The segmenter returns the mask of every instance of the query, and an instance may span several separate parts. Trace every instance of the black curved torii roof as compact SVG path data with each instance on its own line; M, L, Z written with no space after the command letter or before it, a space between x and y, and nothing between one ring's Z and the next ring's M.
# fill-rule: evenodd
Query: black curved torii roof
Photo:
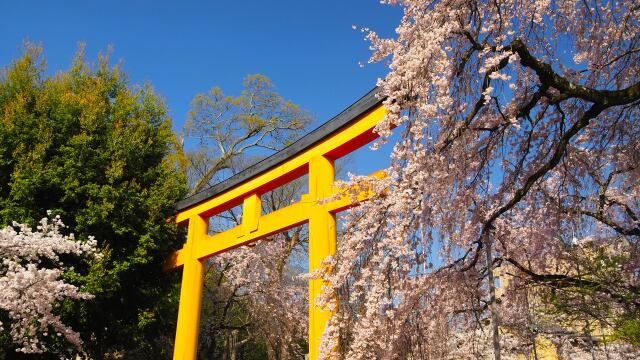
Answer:
M375 87L360 99L332 118L285 148L230 177L216 184L211 187L179 201L174 206L175 213L185 210L226 191L272 168L301 153L326 137L347 125L372 108L380 104L384 99L379 96L380 92L380 87Z

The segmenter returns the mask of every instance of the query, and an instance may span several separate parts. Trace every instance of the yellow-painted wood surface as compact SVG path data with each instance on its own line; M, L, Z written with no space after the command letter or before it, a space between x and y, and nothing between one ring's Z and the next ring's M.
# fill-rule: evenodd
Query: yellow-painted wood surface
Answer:
M309 222L309 270L331 270L323 268L323 260L336 252L336 212L352 206L371 197L373 193L364 186L348 191L334 187L334 162L336 154L343 155L363 145L358 139L369 138L371 130L386 114L382 105L378 105L360 116L348 125L282 163L228 190L206 200L177 214L176 221L180 224L188 226L188 238L183 248L172 255L164 265L167 270L183 267L182 283L174 355L174 359L196 359L202 293L203 261L212 256ZM283 180L306 172L309 174L309 193L303 195L300 201L265 215L261 215L260 194L287 183ZM316 360L324 327L331 316L331 312L318 306L316 299L322 292L323 278L309 281L309 359ZM207 235L208 218L238 204L243 204L242 224L215 235ZM385 173L379 172L371 176L382 177ZM356 197L349 195L356 192Z
M207 232L208 227L207 221L208 220L196 215L189 220L189 226L187 240L183 250L188 255L183 267L183 271L176 336L174 347L174 359L196 359L202 294L203 276L203 263L194 254L194 250L197 244L202 241Z
M331 213L327 206L323 204L323 200L333 195L332 190L334 179L334 162L324 156L320 156L312 159L309 165L309 198L315 201L316 205L312 207L309 216L309 270L311 274L317 270L323 270L323 260L328 256L334 256L336 249L336 223L335 214ZM317 359L318 351L325 326L331 315L330 310L320 307L317 303L317 298L322 292L323 279L310 279L309 284L309 332L308 336L309 350L309 359Z
M231 202L252 192L264 185L300 168L306 166L313 157L319 156L323 156L361 134L365 133L372 128L384 117L385 111L381 105L374 109L359 119L342 130L330 136L304 152L290 159L284 163L269 170L236 187L216 196L193 207L177 214L176 219L178 223L188 220L192 215L205 213L209 210Z

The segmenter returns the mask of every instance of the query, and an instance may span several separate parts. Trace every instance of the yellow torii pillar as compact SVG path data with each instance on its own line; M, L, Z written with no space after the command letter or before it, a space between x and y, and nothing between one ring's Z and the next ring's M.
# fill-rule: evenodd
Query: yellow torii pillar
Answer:
M318 204L312 208L309 217L309 272L322 268L322 261L328 256L333 256L336 251L336 216L325 206ZM322 336L325 326L331 315L330 311L320 308L315 301L322 292L323 279L310 279L309 284L309 332L308 339L310 359L317 359ZM333 161L323 156L312 159L309 165L309 176L310 180L309 197L317 201L321 201L333 195L333 185L335 171Z
M334 161L375 139L374 126L385 116L385 111L376 95L376 88L340 114L285 149L221 183L176 204L177 212L175 221L180 225L188 227L187 239L182 249L175 252L165 264L165 269L170 270L183 267L178 319L174 349L174 359L196 360L197 352L204 269L203 263L209 257L287 230L305 223L309 223L309 272L322 268L322 260L336 252L336 213L367 199L373 194L366 189L360 189L356 200L334 185ZM261 215L260 195L292 181L305 174L309 175L309 193L303 195L300 201L265 215ZM309 282L309 359L317 360L319 347L325 326L331 315L329 310L318 307L316 300L322 291L323 279L316 279ZM208 218L238 205L243 205L242 224L215 235L208 235ZM370 176L382 177L384 173L378 172Z

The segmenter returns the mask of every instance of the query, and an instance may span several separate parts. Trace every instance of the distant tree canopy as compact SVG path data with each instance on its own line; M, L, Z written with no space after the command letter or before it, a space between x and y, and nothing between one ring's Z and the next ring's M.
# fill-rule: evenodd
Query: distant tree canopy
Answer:
M108 58L101 56L94 66L86 62L82 50L77 54L69 70L50 76L46 75L40 48L28 46L23 56L0 72L0 226L16 221L34 224L50 210L61 217L80 240L92 234L106 256L89 264L77 263L74 272L66 274L65 278L97 296L92 300L81 303L61 303L59 311L75 331L81 332L86 352L93 358L156 358L171 349L164 344L162 336L172 338L176 307L176 275L161 272L161 263L168 253L182 242L176 226L168 220L174 203L186 193L185 177L175 165L175 139L166 107L150 86L132 87L119 67L110 67ZM6 333L0 332L0 356L16 357Z
M248 157L253 156L253 162L288 145L301 135L312 119L308 113L293 102L285 99L275 91L275 87L269 78L260 74L255 74L244 77L242 93L238 96L226 95L220 87L214 87L207 93L197 94L193 99L184 130L184 135L198 141L199 147L186 153L188 177L191 191L195 193L207 188L245 167L252 162Z

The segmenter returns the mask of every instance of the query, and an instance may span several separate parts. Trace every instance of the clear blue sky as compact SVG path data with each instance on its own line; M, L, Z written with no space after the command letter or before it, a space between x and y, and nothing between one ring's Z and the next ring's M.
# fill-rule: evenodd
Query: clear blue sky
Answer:
M238 94L243 76L260 72L271 78L282 95L310 111L320 123L333 116L373 87L378 77L384 76L386 69L381 65L370 65L360 68L358 62L367 62L370 52L361 32L352 29L351 25L366 26L390 36L400 19L399 8L379 4L377 0L283 1L123 1L7 1L0 2L0 65L5 66L21 54L23 40L42 44L50 73L68 68L79 42L86 43L87 57L92 60L111 43L115 49L111 60L122 60L132 83L150 82L166 100L174 120L174 128L179 129L185 118L191 100L196 93L204 92L213 86L219 86L227 93Z

